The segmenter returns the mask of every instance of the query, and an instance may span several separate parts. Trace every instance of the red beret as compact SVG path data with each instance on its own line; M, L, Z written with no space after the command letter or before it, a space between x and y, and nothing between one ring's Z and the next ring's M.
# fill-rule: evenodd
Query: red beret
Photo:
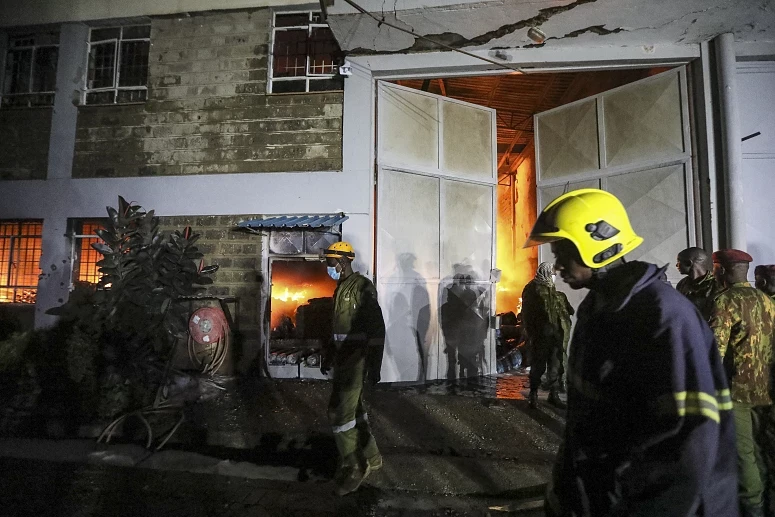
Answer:
M727 264L743 262L749 263L753 261L753 259L749 254L744 251L733 249L727 249L714 252L712 256L713 263L727 263Z

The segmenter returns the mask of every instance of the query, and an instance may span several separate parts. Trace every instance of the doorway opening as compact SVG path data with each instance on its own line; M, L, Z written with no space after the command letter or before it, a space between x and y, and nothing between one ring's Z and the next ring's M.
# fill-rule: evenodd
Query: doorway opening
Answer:
M499 313L510 312L520 313L522 289L533 277L538 265L538 248L522 248L535 221L537 208L536 157L534 115L590 97L665 72L669 67L575 72L562 72L453 77L429 79L405 79L393 81L394 84L490 108L496 109L497 133L497 156L496 265L503 273L496 289L496 306Z

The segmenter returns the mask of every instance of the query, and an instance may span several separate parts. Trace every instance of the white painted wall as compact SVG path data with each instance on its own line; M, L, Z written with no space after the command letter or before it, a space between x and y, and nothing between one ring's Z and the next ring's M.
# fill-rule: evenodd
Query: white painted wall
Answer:
M754 258L754 265L763 264L775 264L775 199L772 194L775 190L775 118L772 113L775 102L775 62L751 62L738 64L738 82L741 131L743 137L761 131L761 135L742 143L743 159L743 176L746 216L747 250ZM753 266L748 274L753 279Z

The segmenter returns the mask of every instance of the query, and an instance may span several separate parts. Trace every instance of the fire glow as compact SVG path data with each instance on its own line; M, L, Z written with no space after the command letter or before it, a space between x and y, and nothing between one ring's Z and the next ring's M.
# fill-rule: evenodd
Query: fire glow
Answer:
M337 283L327 275L325 263L309 261L292 261L276 260L272 264L271 318L270 323L273 329L280 324L284 317L288 317L296 325L296 309L313 298L332 297Z

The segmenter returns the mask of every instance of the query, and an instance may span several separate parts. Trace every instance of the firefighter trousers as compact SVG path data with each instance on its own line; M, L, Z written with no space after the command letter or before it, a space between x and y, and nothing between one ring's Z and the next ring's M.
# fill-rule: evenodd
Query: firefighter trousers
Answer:
M337 351L334 362L333 387L328 409L328 416L332 427L339 456L337 472L337 479L349 475L356 469L365 469L367 463L373 463L379 456L379 451L371 431L363 399L366 362L365 346L354 349L342 349Z

